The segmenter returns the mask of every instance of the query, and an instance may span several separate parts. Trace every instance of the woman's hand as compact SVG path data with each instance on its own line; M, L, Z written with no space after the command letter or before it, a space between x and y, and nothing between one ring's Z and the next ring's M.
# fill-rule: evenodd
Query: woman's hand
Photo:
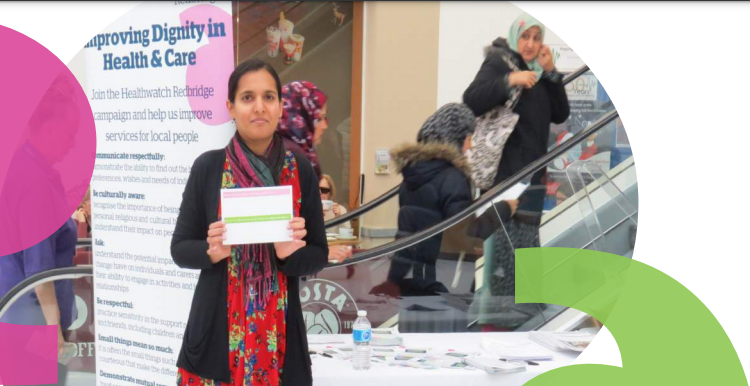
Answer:
M305 219L300 217L291 219L289 227L293 240L286 242L278 242L274 243L277 257L281 260L284 260L298 250L306 245L306 242L302 240L307 234L305 227Z
M336 264L341 263L347 259L352 257L352 250L351 246L333 246L329 248L328 262Z
M231 245L223 245L223 241L225 240L226 224L222 221L218 221L210 224L207 235L207 241L209 245L207 252L213 264L215 264L228 257L231 253Z
M334 214L336 217L340 216L341 212L341 210L339 204L335 203L334 202L332 210Z
M518 207L519 201L518 199L513 199L515 200L507 200L505 201L508 205L510 207L511 213L511 218L516 212Z
M58 325L57 344L58 352L58 356L64 350L66 342L64 339L60 325Z
M85 221L86 220L84 211L80 208L73 214L72 218L78 222L80 223Z
M528 89L533 87L537 80L537 76L535 72L529 71L515 71L510 73L508 79L509 86L514 87L520 86Z
M554 62L553 57L551 51L549 47L545 45L543 45L540 50L540 52L537 58L538 63L543 69L546 72L552 71L554 68Z

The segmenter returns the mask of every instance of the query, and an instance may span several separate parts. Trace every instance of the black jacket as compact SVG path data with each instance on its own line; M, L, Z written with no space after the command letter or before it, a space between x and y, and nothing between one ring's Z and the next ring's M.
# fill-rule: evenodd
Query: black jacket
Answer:
M212 264L207 254L208 244L206 240L209 225L218 220L218 207L225 154L224 149L208 151L197 158L191 170L185 190L171 245L171 253L174 261L180 268L201 269L191 306L189 317L178 359L177 366L206 379L217 379L228 383L230 379L227 305L227 260ZM304 156L295 152L298 165L302 203L300 215L305 218L307 232L306 245L283 261L276 259L277 268L288 276L287 346L284 366L283 385L312 385L312 379L305 326L299 296L299 277L314 274L326 266L328 253L318 181L310 163Z
M469 164L454 145L434 143L427 144L421 143L398 146L391 153L398 171L404 176L399 191L398 231L396 238L406 237L430 227L454 215L467 207L472 201ZM398 252L392 260L388 275L389 282L399 285L401 294L407 296L433 294L437 292L447 292L446 288L437 282L435 266L440 250L443 234L439 234ZM413 269L412 279L404 279L411 269Z
M394 149L391 153L398 170L403 174L403 180L399 192L398 232L396 238L406 237L435 225L466 209L473 201L469 165L466 159L455 146L433 143L403 145ZM434 265L441 249L442 233L399 252L392 263L389 272L389 281L399 284L414 264ZM485 215L471 225L473 235L480 235L486 237L498 226L496 213L492 210L488 210ZM503 221L507 221L510 216L510 209L504 201L496 205ZM428 281L435 278L425 277Z
M437 143L401 145L392 151L393 158L398 170L403 174L403 180L399 192L399 221L403 216L406 223L399 225L399 230L413 233L427 228L454 215L469 206L472 201L472 193L470 179L470 167L466 159L455 146ZM423 216L410 216L408 212L423 213Z
M496 185L547 153L550 128L551 123L563 123L569 117L569 104L562 80L547 76L543 76L532 89L523 89L521 96L514 110L520 117L515 129L506 143L495 180ZM510 49L504 39L500 38L494 41L474 80L465 91L463 97L464 102L479 116L498 106L503 105L508 99L508 90L505 85L504 76L512 72L503 59L503 55L510 55L521 70L529 70L520 55ZM544 169L537 172L532 180L533 185L539 184L545 173Z

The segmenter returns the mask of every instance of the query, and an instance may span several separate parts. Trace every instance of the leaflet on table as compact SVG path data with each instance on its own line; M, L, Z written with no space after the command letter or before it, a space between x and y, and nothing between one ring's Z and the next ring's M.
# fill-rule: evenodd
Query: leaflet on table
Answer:
M480 216L494 204L498 203L502 201L518 199L521 195L528 187L529 183L524 182L520 182L507 190L499 196L492 200L492 202L485 205L478 209L475 215L476 217Z
M430 369L444 368L457 369L464 369L473 370L474 368L465 363L464 359L478 356L478 353L465 353L453 351L445 352L441 354L436 353L428 354L427 352L419 353L408 353L409 349L403 353L394 357L390 357L386 355L376 355L377 353L373 352L373 357L378 357L382 358L382 362L386 362L392 366L409 367L413 368Z
M529 339L551 350L558 351L567 351L582 352L593 340L596 335L586 331L552 332L533 331L529 333Z
M507 342L500 339L484 337L481 343L481 347L491 355L498 358L513 360L524 360L533 361L552 360L553 355L548 349L530 341L516 342Z
M394 327L390 328L378 328L372 329L372 335L371 346L399 346L403 345L403 338L399 334L398 329Z
M352 341L350 337L345 337L349 339L345 339L343 335L329 334L308 334L307 336L309 345L324 344L352 344Z
M490 374L509 373L526 371L527 367L525 363L521 362L504 362L495 358L481 357L468 357L461 359L464 363L475 368L483 370Z
M221 209L222 217L226 224L227 231L224 245L252 244L288 241L292 240L288 226L293 217L293 199L291 186L269 187L226 189L221 189Z
M432 348L410 348L400 347L396 348L384 347L372 347L371 358L374 363L379 363L391 366L432 370L440 368L473 370L480 369L492 374L497 373L506 373L526 370L526 363L518 361L502 361L495 358L486 357L477 352L462 352L451 350L436 353ZM340 360L349 361L352 357L354 348L350 346L340 347L328 346L320 349L310 349L310 354Z

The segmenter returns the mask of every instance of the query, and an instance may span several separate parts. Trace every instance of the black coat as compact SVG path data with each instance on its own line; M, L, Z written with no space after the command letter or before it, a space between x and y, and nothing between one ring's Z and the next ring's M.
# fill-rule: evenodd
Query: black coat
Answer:
M403 145L393 150L392 155L398 170L402 173L403 177L399 192L399 205L397 238L406 237L430 227L450 217L464 209L472 202L469 167L465 158L461 155L456 146L436 143L422 144ZM413 295L448 291L437 283L435 265L441 248L442 234L438 234L415 245L398 252L391 263L388 276L388 281L399 285L402 295ZM403 279L413 269L412 280Z
M456 146L432 143L426 144L403 145L392 151L393 159L404 178L399 190L398 238L410 236L437 224L466 209L473 201L469 165ZM409 283L418 286L434 288L434 275L429 273L434 267L439 254L442 240L442 233L401 251L395 256L390 268L388 278L392 283L400 284L404 292L404 278L412 267L425 269L425 275L413 273L414 280L427 280L423 283ZM471 225L471 234L485 236L491 234L498 225L496 212L490 210ZM507 221L510 216L510 209L504 201L496 205L503 221Z
M426 144L405 145L395 149L392 153L395 162L404 178L399 190L399 224L399 231L414 233L427 228L454 215L469 206L472 201L472 193L470 179L470 167L466 159L455 146L449 145L432 143ZM422 214L413 217L409 212Z
M523 89L521 96L514 110L520 117L515 129L506 143L494 183L496 185L547 153L551 123L564 123L570 114L567 96L561 80L547 76L543 76L531 89ZM508 99L508 90L504 83L504 76L512 72L503 59L503 55L510 55L521 70L529 70L520 55L509 48L504 39L496 39L491 47L474 80L465 91L463 97L464 102L479 116L498 106L503 105ZM540 184L546 169L536 172L532 180L533 185Z
M218 220L218 207L225 154L224 149L208 151L196 159L189 176L172 240L171 251L173 259L180 268L201 269L192 302L189 317L177 363L178 367L183 368L203 378L230 382L228 321L227 312L227 259L213 265L208 255L207 231L210 224ZM288 276L287 348L284 366L283 385L312 385L312 379L306 332L299 296L299 277L314 274L326 266L328 252L318 180L309 161L302 155L295 152L299 172L302 201L300 215L305 218L307 232L306 245L283 261L276 259L275 263L280 271Z

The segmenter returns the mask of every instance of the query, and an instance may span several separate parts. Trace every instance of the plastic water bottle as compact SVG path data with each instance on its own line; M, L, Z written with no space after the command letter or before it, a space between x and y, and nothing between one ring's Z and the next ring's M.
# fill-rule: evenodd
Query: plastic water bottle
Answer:
M58 362L66 367L72 359L72 358L76 356L77 352L77 344L70 342L66 342L63 347L58 353Z
M357 313L358 317L355 321L353 327L353 335L354 347L352 361L354 370L367 370L370 368L371 352L370 342L371 338L371 325L367 317L367 311L363 310L359 310Z

